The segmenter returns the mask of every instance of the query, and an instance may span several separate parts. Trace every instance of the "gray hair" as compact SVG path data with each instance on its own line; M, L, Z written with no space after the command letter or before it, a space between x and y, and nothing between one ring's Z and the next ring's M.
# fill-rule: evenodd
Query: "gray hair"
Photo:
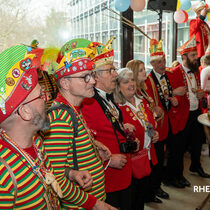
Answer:
M126 102L126 100L124 96L119 89L120 83L124 80L128 79L132 76L133 78L133 71L128 68L123 68L121 69L120 69L117 71L118 75L115 88L114 91L114 98L117 103L121 104L125 104Z

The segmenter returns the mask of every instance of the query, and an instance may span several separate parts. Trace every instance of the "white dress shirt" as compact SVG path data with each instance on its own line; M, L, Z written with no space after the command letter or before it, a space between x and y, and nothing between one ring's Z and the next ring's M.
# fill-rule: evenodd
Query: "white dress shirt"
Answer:
M202 70L201 73L201 90L202 88L205 92L206 91L210 92L210 66L208 66Z
M141 99L136 97L137 96L133 96L135 97L135 106L133 106L130 102L126 101L125 105L129 106L134 115L135 115L136 119L138 119L138 120L145 129L144 138L144 144L143 148L148 148L151 142L151 137L149 137L147 132L146 131L146 125L144 120L139 118L136 114L136 112L140 111L138 106L142 101ZM150 150L148 150L148 156L151 161L151 159ZM140 138L139 140L141 141Z
M104 99L106 103L105 102L106 107L110 110L110 108L116 109L115 110L118 114L119 117L119 112L115 105L113 104L111 100L107 100L106 95L107 93L104 91L98 88L95 89L98 90L98 94Z
M194 73L190 72L192 73L186 73L191 70L189 69L183 65L182 66L185 72L185 75L187 82L189 94L190 107L190 111L194 111L198 109L199 107L199 102L197 98L195 93L193 93L192 88L196 88L197 90L197 82L195 78Z

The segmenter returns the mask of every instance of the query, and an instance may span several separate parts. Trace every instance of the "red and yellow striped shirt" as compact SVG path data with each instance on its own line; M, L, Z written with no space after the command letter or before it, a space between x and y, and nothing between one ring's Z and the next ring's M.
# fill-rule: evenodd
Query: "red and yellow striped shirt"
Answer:
M63 110L53 110L49 115L51 125L50 130L46 132L45 136L44 145L53 168L55 172L55 175L61 187L65 189L65 191L63 191L64 197L69 198L69 199L62 200L61 204L63 209L81 209L76 206L81 206L86 209L92 208L96 201L93 204L94 197L95 197L101 200L105 200L104 172L102 162L97 157L87 131L77 115L78 125L78 135L75 139L76 145L76 151L77 159L79 170L88 170L92 176L93 180L93 184L91 189L86 192L78 187L78 185L73 185L72 182L67 179L64 174L66 167L74 168L73 162L73 158L72 139L74 135L73 130L73 125L72 120L70 115L67 111ZM69 105L67 101L59 94L53 104L62 103ZM68 205L67 200L73 203Z

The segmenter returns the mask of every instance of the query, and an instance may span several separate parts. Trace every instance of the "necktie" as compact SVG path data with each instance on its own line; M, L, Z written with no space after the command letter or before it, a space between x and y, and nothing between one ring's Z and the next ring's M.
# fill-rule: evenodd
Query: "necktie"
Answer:
M106 98L109 102L111 100L112 102L113 98L113 93L110 94L106 93Z
M165 79L165 74L163 74L160 78L161 81L164 77Z
M194 73L190 70L186 72L189 74L190 73Z

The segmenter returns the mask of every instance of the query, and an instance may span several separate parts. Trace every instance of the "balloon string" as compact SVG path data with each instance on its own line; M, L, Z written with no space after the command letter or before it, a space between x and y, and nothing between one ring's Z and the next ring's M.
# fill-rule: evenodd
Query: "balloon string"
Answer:
M110 8L108 8L106 9L114 13L123 19L123 20L115 18L115 17L110 16L110 17L119 21L137 30L149 39L151 39L149 36L136 25L131 21L128 19L119 14L115 11Z

